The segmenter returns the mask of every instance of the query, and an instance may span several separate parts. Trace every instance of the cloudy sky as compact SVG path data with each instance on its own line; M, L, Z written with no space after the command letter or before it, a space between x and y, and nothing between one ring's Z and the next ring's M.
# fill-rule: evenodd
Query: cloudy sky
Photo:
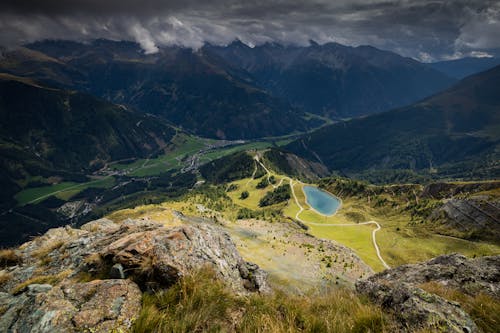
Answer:
M45 38L84 40L99 38L134 40L140 43L145 52L154 53L163 45L179 44L195 48L202 46L206 42L217 44L226 44L238 38L251 46L269 41L306 45L312 40L322 43L333 41L349 45L367 44L425 61L429 61L467 56L487 56L493 54L500 55L500 0L271 0L62 0L0 0L0 45L13 46Z

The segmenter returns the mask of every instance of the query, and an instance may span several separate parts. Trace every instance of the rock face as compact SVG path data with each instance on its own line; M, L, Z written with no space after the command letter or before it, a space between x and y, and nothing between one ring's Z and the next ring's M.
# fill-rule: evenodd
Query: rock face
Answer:
M442 233L449 233L450 230L454 231L456 235L462 238L472 238L498 241L500 238L500 200L478 195L467 199L458 199L454 198L445 201L443 205L435 209L429 217L429 221L441 227L445 231Z
M93 332L109 332L115 329L129 329L141 309L141 293L136 284L129 280L95 280L88 283L65 283L54 287L48 284L32 284L28 286L27 291L18 296L14 296L4 293L0 293L0 306L9 308L0 319L0 331L5 332L77 332L89 330Z
M127 330L141 309L141 291L166 289L181 277L197 269L211 269L236 293L246 293L252 291L264 292L269 291L265 273L256 265L243 261L227 233L216 227L204 224L194 224L168 228L159 223L129 220L119 225L108 220L99 220L87 224L78 229L67 227L48 230L46 234L22 245L18 251L22 258L22 264L6 268L3 272L11 278L0 286L0 332L69 332L78 331L107 332L113 330Z
M367 296L397 317L401 324L401 331L411 331L421 329L440 329L451 332L475 332L479 330L468 315L461 309L459 305L427 292L418 287L420 284L433 281L454 288L471 295L480 292L486 293L494 297L500 297L500 256L486 257L475 259L468 259L461 255L453 254L441 256L420 264L405 265L376 274L364 280L359 280L356 284L357 291Z

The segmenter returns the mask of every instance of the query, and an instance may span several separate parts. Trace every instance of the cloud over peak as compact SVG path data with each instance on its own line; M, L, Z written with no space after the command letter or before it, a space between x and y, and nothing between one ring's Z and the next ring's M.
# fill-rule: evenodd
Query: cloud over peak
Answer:
M445 58L455 54L481 54L500 47L500 39L497 35L500 30L500 3L492 0L423 0L419 1L403 0L299 0L181 0L65 0L3 0L0 4L0 43L6 45L17 45L45 38L82 40L100 38L131 40L137 41L146 53L155 53L160 46L176 44L197 48L208 42L214 44L226 44L238 38L251 46L271 41L304 45L314 40L320 43L335 42L351 45L367 44L394 51L404 55L428 61Z

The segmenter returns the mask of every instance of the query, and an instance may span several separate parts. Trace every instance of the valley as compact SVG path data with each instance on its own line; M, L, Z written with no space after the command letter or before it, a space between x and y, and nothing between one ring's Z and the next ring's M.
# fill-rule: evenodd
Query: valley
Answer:
M152 218L158 209L175 210L189 216L197 216L212 219L226 226L241 248L243 255L262 266L277 274L276 279L287 275L300 276L300 272L278 269L286 262L293 262L298 259L283 252L281 257L269 255L277 250L284 251L285 246L279 244L282 236L271 239L265 236L280 225L285 229L296 230L298 226L292 221L299 221L309 234L320 239L330 240L353 250L373 271L380 271L391 266L423 261L440 254L458 252L474 257L500 253L500 244L449 237L435 233L423 226L412 224L410 213L404 211L409 204L404 197L392 196L390 200L396 200L395 204L381 206L377 203L387 199L386 195L342 197L342 206L333 216L322 215L308 205L303 188L308 183L272 171L262 163L264 151L256 151L253 156L256 166L263 166L265 173L257 177L244 178L226 183L213 190L200 188L193 194L189 194L180 201L164 202L158 206L139 206L132 211L118 212L116 216L132 216L142 218ZM283 184L291 184L291 197L284 202L264 207L260 205L262 198ZM272 179L266 187L259 186L263 179ZM242 198L242 192L248 192L248 197ZM310 285L307 281L298 281L305 284ZM255 177L255 168L251 172ZM141 213L135 216L136 211Z
M239 39L213 44L205 40L198 47L100 38L89 40L38 40L14 47L0 47L0 327L0 331L25 333L86 332L402 332L496 333L500 318L500 66L497 57L465 58L429 63L371 46L309 41L303 44L263 41L246 44ZM140 26L132 24L131 33L149 39Z

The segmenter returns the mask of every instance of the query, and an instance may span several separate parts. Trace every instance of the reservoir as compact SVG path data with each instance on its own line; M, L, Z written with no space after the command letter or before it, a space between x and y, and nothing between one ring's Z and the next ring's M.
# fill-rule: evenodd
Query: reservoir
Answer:
M320 213L327 216L334 215L341 205L341 201L336 197L326 192L321 190L316 187L310 186L304 186L303 190L305 194L307 204L315 210Z

